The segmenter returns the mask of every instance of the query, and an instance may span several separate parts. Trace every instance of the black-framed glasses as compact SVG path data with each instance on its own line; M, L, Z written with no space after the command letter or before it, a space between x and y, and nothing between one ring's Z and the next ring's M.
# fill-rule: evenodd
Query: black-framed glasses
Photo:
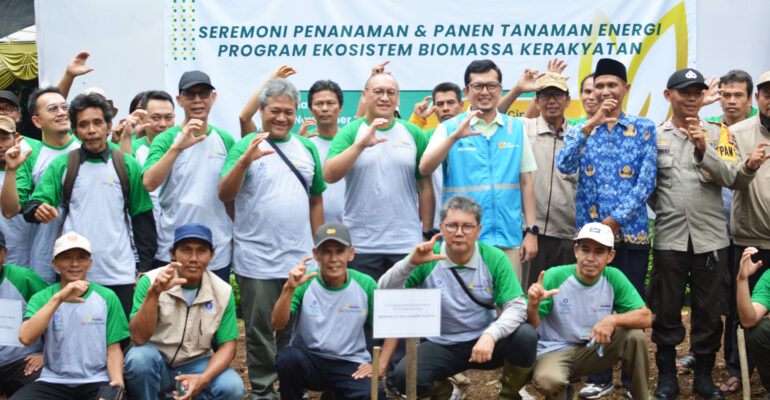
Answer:
M542 91L537 93L537 95L538 99L547 101L551 99L552 98L555 100L562 100L566 97L566 93L562 91L554 90L552 91Z
M445 230L450 233L456 233L461 227L463 234L471 234L475 230L478 225L470 224L465 224L461 225L454 223L444 223Z
M9 106L7 107L0 107L0 115L5 115L13 113L19 111L17 107Z
M202 100L206 100L210 98L213 90L209 88L204 88L196 91L190 90L184 90L181 95L187 100L194 100L197 95Z
M503 86L498 82L490 82L486 83L473 83L468 85L471 91L475 93L480 93L486 88L489 93L494 93L498 91Z

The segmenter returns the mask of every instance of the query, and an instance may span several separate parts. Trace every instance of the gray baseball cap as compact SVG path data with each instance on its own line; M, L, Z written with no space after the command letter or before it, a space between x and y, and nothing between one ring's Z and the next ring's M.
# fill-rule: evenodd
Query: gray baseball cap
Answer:
M351 237L348 229L344 224L337 222L331 222L323 225L316 232L314 241L315 243L314 247L317 249L325 242L329 240L334 240L346 246L351 246Z

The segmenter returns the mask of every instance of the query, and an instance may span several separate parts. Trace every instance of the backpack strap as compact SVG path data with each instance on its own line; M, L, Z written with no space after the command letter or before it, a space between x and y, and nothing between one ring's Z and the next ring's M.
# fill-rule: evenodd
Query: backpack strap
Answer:
M75 181L81 164L82 153L80 149L75 149L68 152L67 164L65 178L62 187L62 199L60 204L63 209L61 217L61 223L58 232L57 237L61 235L64 224L69 212L70 202Z
M129 238L132 250L138 262L138 255L134 238L130 214L130 184L124 153L116 149L112 149L111 154L114 167L119 179L121 186L124 201L124 205L123 209L125 222L128 229Z

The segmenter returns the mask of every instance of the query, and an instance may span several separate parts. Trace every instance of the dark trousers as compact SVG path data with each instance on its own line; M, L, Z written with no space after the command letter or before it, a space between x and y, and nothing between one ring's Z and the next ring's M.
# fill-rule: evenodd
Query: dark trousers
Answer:
M355 254L354 259L348 264L348 268L354 269L359 272L367 274L377 281L389 269L397 262L403 259L408 254Z
M109 382L99 382L83 384L72 386L64 384L55 384L37 381L25 386L18 391L9 400L38 400L42 399L51 400L97 400L97 395L101 386L109 385Z
M740 323L736 308L735 310L731 309L732 315L728 315L727 320L733 319L732 326L726 323L727 328L732 330L734 346L728 360L727 349L725 347L725 355L731 375L740 377L740 371L739 356L737 350L737 338L735 338L736 330L739 323ZM758 253L752 256L752 261L757 262L761 260L763 264L753 275L749 277L749 284L750 292L753 292L755 286L764 272L770 269L770 250L766 249L759 249ZM730 295L734 301L736 294L734 286L737 278L737 272L740 267L740 260L742 255L746 248L745 246L734 245L734 262L736 270L736 275L732 280L733 288ZM755 365L760 364L757 358L765 356L754 355L752 351L748 349L748 337L747 340L747 352L748 370L750 374L753 370ZM770 379L767 384L763 383L766 388L770 388ZM725 336L728 336L726 331ZM769 380L770 375L767 376Z
M529 368L533 366L535 361L538 336L534 328L527 323L521 325L511 335L496 342L491 360L482 364L469 362L473 347L476 343L477 339L450 345L442 345L427 341L421 342L417 349L417 396L424 396L432 389L434 381L443 380L468 369L482 369L486 370L495 369L503 365L504 361L508 361L512 365L524 368ZM406 379L406 358L399 362L394 371L393 378L396 387L401 393L405 393Z
M330 391L334 393L335 399L369 399L371 392L371 382L370 378L355 379L351 376L359 367L358 363L321 357L300 348L289 346L278 352L276 359L276 365L280 387L280 392L282 400L302 400L305 389L317 391ZM385 393L381 387L379 397L384 399Z
M747 352L751 353L759 371L760 378L763 386L766 390L770 392L770 320L764 318L755 326L747 330L746 335L746 340Z
M723 349L724 357L730 376L739 377L741 376L736 332L739 325L739 319L737 311L736 294L737 291L736 284L737 275L739 270L739 259L736 259L735 246L731 243L727 250L728 254L727 258L728 270L730 274L729 281L730 286L727 297L728 299L728 309L725 321L725 328L723 342Z
M22 387L35 381L40 375L41 369L29 375L25 375L24 371L27 363L24 358L20 359L1 366L0 367L0 394L4 394L9 397Z
M562 239L548 236L538 235L537 239L539 252L529 263L529 268L522 267L522 270L528 270L527 276L523 277L523 290L526 292L530 286L538 280L540 272L544 271L551 267L563 265L572 264L576 262L574 250L574 240L570 239Z
M629 280L640 295L644 299L645 285L645 281L647 273L647 268L649 260L649 249L634 247L632 248L625 244L620 242L616 242L614 247L616 254L610 265L619 269ZM604 385L612 381L612 368L607 371L587 377L586 382ZM628 388L630 384L626 373L623 371L622 378L624 386Z
M104 286L113 291L117 296L120 302L127 319L129 316L133 306L134 284L130 284L128 285L120 285Z
M681 316L681 310L684 304L686 286L689 281L692 306L690 341L692 352L697 355L710 355L719 351L723 327L721 316L726 313L729 287L729 272L727 266L727 247L717 251L719 262L714 260L710 253L694 254L690 244L687 252L662 250L653 250L653 263L647 300L653 313L652 341L659 345L677 345L684 340L686 331Z

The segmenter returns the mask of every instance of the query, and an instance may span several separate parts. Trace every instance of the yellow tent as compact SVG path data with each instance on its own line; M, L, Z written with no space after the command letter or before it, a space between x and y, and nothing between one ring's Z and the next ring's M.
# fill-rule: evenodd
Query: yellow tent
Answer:
M33 26L1 39L0 40L0 89L4 89L11 85L15 79L30 80L38 77L38 58L35 40L35 27Z

